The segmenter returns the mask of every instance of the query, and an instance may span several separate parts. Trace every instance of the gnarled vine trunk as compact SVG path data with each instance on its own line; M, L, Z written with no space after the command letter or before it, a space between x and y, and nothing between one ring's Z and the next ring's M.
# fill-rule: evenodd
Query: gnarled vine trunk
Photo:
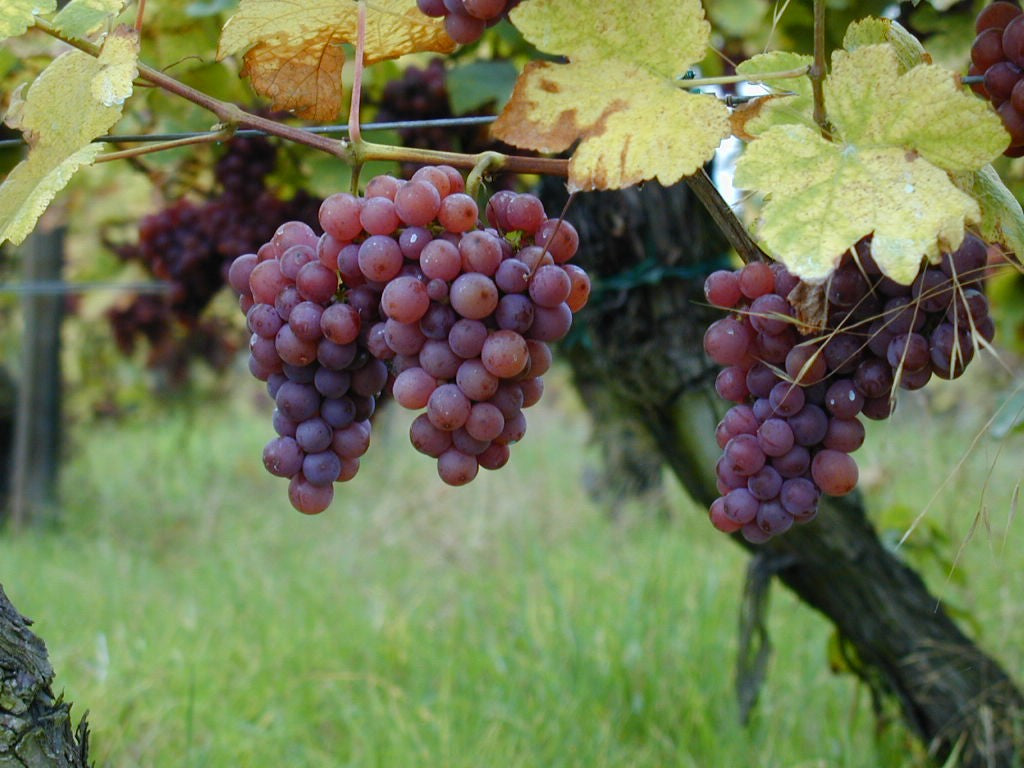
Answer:
M565 348L582 392L603 387L602 416L607 419L607 402L614 402L622 418L639 420L651 432L660 455L697 501L706 506L718 495L714 485L714 464L719 453L713 434L723 407L712 390L715 372L702 353L702 336L708 322L721 314L707 307L702 291L704 276L719 266L728 246L684 184L667 189L650 183L641 189L579 195L566 214L582 234L578 262L594 276L598 287ZM825 615L836 627L855 660L855 671L874 691L896 696L906 722L940 762L958 748L962 767L1018 766L1022 750L1021 721L1024 698L1006 672L959 630L915 572L882 546L857 497L829 501L813 524L798 527L764 545L755 548L733 536L757 556L762 572L775 573L799 598ZM542 190L548 210L564 204L565 189L549 181Z
M30 622L15 609L0 586L0 768L88 768L88 731L84 716L75 731L71 730L70 705L53 696L51 688L54 675L43 642L29 630Z

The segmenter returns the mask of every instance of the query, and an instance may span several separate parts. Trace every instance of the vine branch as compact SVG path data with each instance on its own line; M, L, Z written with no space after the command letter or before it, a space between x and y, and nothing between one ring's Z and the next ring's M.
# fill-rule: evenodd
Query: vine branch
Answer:
M771 72L739 74L701 78L684 79L679 81L679 86L688 89L712 85L730 84L747 82L752 83L761 83L768 80L793 79L808 76L811 72L812 67L807 66L797 68Z
M205 143L212 143L229 139L235 132L233 128L229 126L216 131L196 136L138 146L128 149L103 154L98 156L95 161L96 163L135 158L143 155L190 145Z
M824 137L828 138L830 133L825 106L823 86L825 77L827 73L826 54L826 29L825 22L826 7L825 0L814 0L813 7L814 20L813 43L813 63L809 72L812 88L814 110L813 115L815 122L819 127Z
M350 141L331 139L319 134L250 113L234 104L222 101L191 87L140 61L138 67L140 77L161 89L179 96L212 113L225 126L243 126L330 154L349 164L378 160L388 160L418 163L445 163L462 168L472 168L480 159L480 155L473 155L396 147L361 142L357 153ZM564 160L504 155L503 169L510 172L563 176L568 174L568 161ZM35 26L41 31L94 57L100 56L100 46L67 36L46 20L36 17Z
M767 255L756 243L712 182L703 168L685 179L686 183L699 200L744 263L769 260Z

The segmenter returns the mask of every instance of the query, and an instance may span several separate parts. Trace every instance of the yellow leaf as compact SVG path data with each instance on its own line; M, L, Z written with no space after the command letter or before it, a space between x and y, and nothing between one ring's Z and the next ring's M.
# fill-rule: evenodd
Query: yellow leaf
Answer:
M1020 204L1003 182L992 166L986 166L978 171L953 175L953 181L958 187L976 200L981 210L981 220L978 229L982 237L989 242L1000 243L1019 258L1024 258L1024 213Z
M793 123L814 127L812 86L809 77L763 80L764 85L771 89L774 94L789 93L793 95L778 95L754 101L747 110L739 110L742 131L750 136L757 136L773 125ZM756 55L737 66L737 73L753 78L760 73L794 70L811 65L814 61L812 56L779 51Z
M981 213L976 202L953 185L947 173L923 159L895 147L857 147L840 145L823 139L816 131L801 125L774 126L749 145L737 165L735 182L739 187L761 191L766 199L758 232L770 253L797 275L810 282L821 282L834 270L843 254L864 236L873 233L872 254L886 275L907 285L917 273L923 256L936 261L941 250L954 250L962 240L966 222L978 222Z
M254 90L271 100L274 109L292 110L302 117L320 121L334 120L341 108L342 98L341 74L345 59L342 43L356 43L358 3L353 0L241 0L238 10L224 26L218 53L219 58L244 51L243 74L250 77ZM444 31L443 22L420 13L414 0L375 0L367 3L366 64L419 51L451 52L457 46Z
M833 69L825 84L826 113L843 142L861 147L876 146L900 147L919 154L942 169L959 171L977 170L999 156L1010 141L998 117L988 104L959 87L955 74L937 65L921 64L901 74L898 54L890 44L862 46L851 52L836 51L833 56Z
M71 0L54 18L53 22L56 27L67 35L73 37L84 38L95 32L115 18L122 10L124 6L124 0Z
M516 7L509 16L526 39L543 52L568 56L571 61L613 59L629 61L667 78L681 77L690 65L704 58L710 34L710 25L705 19L699 0L652 0L640 6L615 0L530 0Z
M896 53L901 74L922 63L931 63L931 58L918 39L897 22L886 18L868 17L850 24L844 36L843 48L848 51L874 44L890 44Z
M29 156L8 175L0 186L0 243L8 239L17 244L31 231L38 217L59 190L63 188L77 169L91 163L102 148L89 142L110 130L121 114L121 106L105 106L92 96L91 84L103 68L99 61L79 51L70 51L53 60L28 88L25 98L17 103L13 122L23 131L30 146Z
M49 13L56 9L56 0L0 0L0 39L21 35L34 24L34 16Z
M693 172L710 159L721 140L729 134L728 111L715 97L688 93L680 89L678 79L690 65L704 57L710 30L698 0L652 0L639 13L633 5L612 0L531 0L512 11L512 19L526 38L544 52L568 56L569 63L534 62L527 66L517 82L513 95L492 130L495 136L514 146L558 153L580 140L569 166L569 186L573 189L619 189L654 177L668 185Z
M134 80L138 73L139 38L136 30L122 26L109 35L103 45L99 58L100 70L92 80L91 89L92 97L107 107L122 103L132 94Z
M0 186L0 244L6 239L18 245L32 232L38 219L46 209L56 194L66 186L75 172L83 166L91 164L103 148L98 144L85 146L68 156L49 147L32 153L28 158L13 169Z

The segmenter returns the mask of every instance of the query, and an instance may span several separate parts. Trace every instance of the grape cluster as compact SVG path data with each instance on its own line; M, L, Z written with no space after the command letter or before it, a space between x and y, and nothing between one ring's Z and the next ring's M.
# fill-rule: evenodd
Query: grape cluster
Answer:
M294 507L307 515L324 511L333 499L333 483L350 480L358 471L360 458L369 447L370 419L375 409L376 399L387 383L388 368L369 354L359 338L362 318L354 306L337 302L338 274L329 236L318 237L304 222L291 221L283 224L259 250L236 258L229 269L228 282L238 293L251 333L249 369L256 378L267 382L268 392L276 404L272 423L278 436L264 447L263 462L270 474L290 479L289 498ZM376 316L376 308L366 308L371 318Z
M269 244L234 261L229 276L252 330L250 368L256 377L266 381L277 406L274 419L279 436L268 445L263 459L272 473L292 477L291 503L303 512L320 512L331 500L331 482L354 476L357 459L367 449L374 398L390 379L392 398L405 408L422 411L411 424L410 441L417 450L436 459L439 477L453 486L469 483L481 468L498 469L508 461L511 445L525 436L526 421L522 411L539 401L552 356L548 344L567 335L574 312L586 303L591 287L585 271L569 263L580 241L570 223L548 218L537 197L502 190L489 199L485 214L492 227L480 228L477 202L465 193L463 177L452 167L422 167L407 181L380 175L369 182L364 198L341 192L325 199L318 214L323 236L294 221L282 226ZM352 431L359 432L358 454L351 455ZM321 468L310 473L306 461Z
M971 49L971 65L967 74L984 76L983 84L975 84L971 86L974 91L992 102L1011 137L1010 147L1003 153L1014 158L1024 155L1024 16L1020 7L1014 3L998 1L981 10L976 20L976 36Z
M286 202L266 186L266 180L276 164L276 147L264 137L234 139L216 165L215 174L219 189L218 194L203 202L180 199L159 212L146 216L138 226L138 243L115 247L122 260L138 263L157 278L170 283L170 293L164 297L137 297L131 306L114 308L107 314L119 346L126 353L132 352L137 337L144 337L152 344L180 337L186 339L199 324L200 315L224 284L227 267L237 254L253 250L274 234L274 222L290 218L314 223L320 201L301 192Z
M917 390L935 376L948 379L960 376L980 345L991 341L995 332L984 290L987 246L969 233L957 251L943 255L940 264L924 267L910 285L902 285L884 276L870 255L870 239L862 240L843 260L825 287L827 322L823 332L802 335L790 299L799 281L779 264L752 263L737 272L719 271L708 276L704 289L709 302L734 313L710 325L703 341L708 356L724 367L715 382L718 395L734 403L717 427L716 438L724 453L716 468L719 497L709 508L714 526L726 532L742 531L745 538L757 544L815 517L821 493L840 497L855 488L859 469L850 454L862 445L866 431L858 416L876 420L888 418L896 407L895 389Z
M417 0L418 9L427 16L436 17L444 17L446 33L458 44L472 43L480 38L486 28L499 22L521 0Z

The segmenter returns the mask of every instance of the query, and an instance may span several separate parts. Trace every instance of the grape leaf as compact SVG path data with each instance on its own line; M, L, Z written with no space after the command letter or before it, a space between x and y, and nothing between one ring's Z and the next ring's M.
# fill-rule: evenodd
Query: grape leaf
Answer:
M0 0L0 39L21 35L34 24L34 17L39 14L49 13L56 9L56 0Z
M946 172L898 147L856 147L828 141L817 132L802 125L781 125L769 129L748 147L736 169L736 186L760 191L767 195L758 231L768 248L795 274L810 282L821 282L834 270L843 254L861 238L873 232L872 254L887 276L907 285L919 270L922 254L937 260L940 249L954 250L962 240L965 223L980 218L978 203L955 187Z
M868 45L883 44L891 44L899 63L900 75L921 63L931 63L931 58L918 39L897 22L889 19L873 17L869 17L850 24L845 34L842 47L848 52Z
M124 0L72 0L54 17L53 24L68 36L83 38L94 32L121 12L124 6Z
M729 132L728 111L714 96L687 93L679 88L678 78L705 55L710 29L698 0L653 0L639 12L635 6L615 0L531 0L512 11L511 18L527 40L546 53L566 56L569 63L533 62L523 70L511 98L493 128L494 136L512 145L547 152L559 152L581 140L569 164L569 189L622 188L654 177L667 185L699 169Z
M735 110L731 118L734 133L743 138L753 138L773 125L795 123L814 128L812 87L810 79L806 77L799 78L767 79L762 83L773 91L773 95L758 99ZM755 55L737 66L737 73L745 75L754 80L757 74L799 69L813 64L813 56L779 51Z
M735 184L767 196L758 229L769 251L799 277L820 282L832 271L842 254L860 238L873 232L872 254L887 276L908 284L918 270L922 256L937 259L940 248L954 248L962 241L964 224L977 222L982 213L978 202L956 187L947 172L974 172L998 156L1008 143L1004 128L989 106L960 89L953 73L931 64L910 65L892 45L867 42L888 29L863 25L850 32L852 51L836 51L824 91L828 118L834 131L828 140L806 124L805 115L797 115L791 123L767 128L738 161Z
M988 165L977 171L953 175L953 181L958 187L976 200L981 210L981 220L978 226L981 236L988 241L1002 244L1020 259L1024 259L1024 213L1020 204L1003 182L992 166Z
M218 58L244 51L243 75L250 77L254 90L271 100L274 109L293 110L301 117L322 121L334 120L341 107L341 76L345 58L342 43L355 43L357 35L358 3L353 0L241 0L238 10L225 24L219 45ZM365 60L367 64L420 51L451 52L457 45L445 34L442 20L430 18L419 12L415 0L375 0L367 5L367 27Z
M103 105L110 106L123 103L132 93L134 80L138 73L139 38L136 30L122 25L105 39L99 58L100 70L93 79L91 85L92 96Z
M724 34L736 37L745 37L758 31L762 24L768 7L768 0L717 0L708 4L707 11L717 30L721 30Z
M80 51L69 51L53 60L30 86L24 99L16 92L6 120L10 126L22 131L30 147L29 154L0 184L0 244L9 239L17 245L32 231L38 218L56 194L61 190L80 167L90 164L103 148L91 141L109 130L121 115L121 105L105 106L92 96L91 84L103 68L98 60Z
M845 143L860 146L897 146L914 151L941 168L957 171L976 170L999 156L1008 144L1008 137L998 117L988 104L960 87L955 74L936 65L922 64L900 74L899 56L891 45L867 45L851 52L836 51L833 56L833 69L825 84L825 94L828 117Z

